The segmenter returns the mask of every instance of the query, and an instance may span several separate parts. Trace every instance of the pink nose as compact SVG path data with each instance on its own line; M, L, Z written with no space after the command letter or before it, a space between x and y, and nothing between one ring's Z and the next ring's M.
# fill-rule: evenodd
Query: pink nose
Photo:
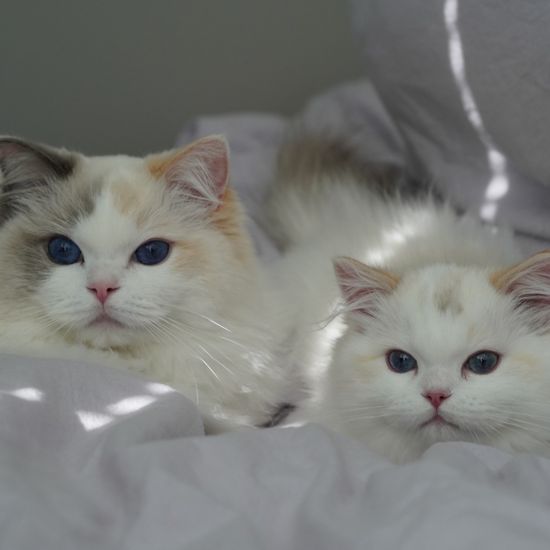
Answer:
M440 408L441 403L451 395L449 392L442 390L433 390L427 392L423 395L427 400L431 402L432 406L436 409Z
M113 283L94 283L87 287L89 291L93 292L100 303L104 304L112 293L113 293L120 288Z

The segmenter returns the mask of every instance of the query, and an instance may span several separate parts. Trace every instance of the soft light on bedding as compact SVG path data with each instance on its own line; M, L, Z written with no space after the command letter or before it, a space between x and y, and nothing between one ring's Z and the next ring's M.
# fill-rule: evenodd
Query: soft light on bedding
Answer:
M24 359L1 355L0 505L2 547L10 550L129 549L235 548L240 550L277 549L351 549L498 548L547 549L550 538L550 461L530 456L511 456L490 448L467 444L440 444L431 448L419 462L397 467L376 457L360 444L317 427L279 428L203 437L198 412L190 401L163 385L153 384L122 372L91 365Z

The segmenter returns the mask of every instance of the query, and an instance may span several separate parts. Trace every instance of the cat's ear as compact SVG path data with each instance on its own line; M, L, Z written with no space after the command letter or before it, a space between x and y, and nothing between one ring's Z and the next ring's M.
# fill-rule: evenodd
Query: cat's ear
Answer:
M149 170L157 178L161 178L170 186L181 190L187 198L200 202L209 207L216 208L222 203L229 177L229 151L226 139L220 135L213 135L198 140L183 149L171 153L151 156L147 159Z
M381 297L388 295L398 286L399 278L385 271L371 267L357 260L346 257L338 257L333 262L336 276L345 304L345 311L352 316L374 316Z
M498 291L512 296L519 307L525 310L528 316L528 320L540 328L546 328L550 330L550 250L546 250L532 256L526 260L507 269L492 274L491 282Z
M73 171L76 161L75 155L66 151L32 143L14 137L0 137L0 223L4 222L17 212L24 209L26 203L33 200L40 191L47 192L49 186L69 177Z
M13 191L20 187L27 188L37 185L44 185L49 183L53 180L66 178L73 172L75 161L73 155L66 151L32 143L14 137L0 137L0 167L2 187L2 191Z

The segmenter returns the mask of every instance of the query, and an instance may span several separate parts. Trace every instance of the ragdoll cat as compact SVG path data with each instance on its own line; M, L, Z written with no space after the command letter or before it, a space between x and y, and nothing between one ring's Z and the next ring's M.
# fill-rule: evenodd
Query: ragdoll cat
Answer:
M414 459L434 443L442 441L473 441L512 451L531 451L550 455L550 252L544 252L509 268L519 255L508 235L457 214L422 190L413 197L403 185L381 180L360 169L336 145L307 139L286 146L282 155L281 172L270 205L270 217L274 233L285 250L286 275L295 285L295 298L311 321L329 317L341 291L344 301L341 314L312 334L308 367L322 366L314 371L319 381L310 400L291 418L295 421L313 420L363 440L372 449L397 462ZM357 259L341 257L335 260L335 279L330 258L347 254ZM326 342L337 339L332 351Z
M336 347L318 414L327 424L363 440L371 447L397 462L414 459L435 442L456 440L482 443L510 451L532 451L550 456L550 252L542 252L519 264L503 270L442 264L407 270L399 275L376 269L351 259L342 258L335 261L336 272L346 304L347 331Z
M0 139L0 351L47 356L89 359L141 371L155 380L170 383L194 399L213 425L253 425L266 423L286 393L288 379L273 358L278 333L273 316L268 316L270 296L245 230L239 201L228 183L228 152L225 140L218 135L199 140L184 149L138 158L124 156L92 157L6 137Z

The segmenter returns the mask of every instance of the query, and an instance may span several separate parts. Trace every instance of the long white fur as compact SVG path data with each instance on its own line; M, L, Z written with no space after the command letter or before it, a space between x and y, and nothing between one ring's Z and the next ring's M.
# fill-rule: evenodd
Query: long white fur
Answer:
M345 172L310 174L310 181L283 182L271 205L271 218L279 220L288 245L282 269L295 284L294 299L301 304L304 325L316 326L308 342L310 363L324 368L313 370L314 390L310 399L294 417L292 421L316 421L365 441L371 448L399 463L416 458L433 443L451 440L478 442L512 451L531 451L550 455L550 325L548 321L550 254L539 260L544 269L527 269L513 287L497 289L491 280L502 266L509 266L520 258L510 234L454 213L448 206L439 205L428 197L409 200L377 194ZM480 350L494 350L503 356L497 369L488 375L467 374L461 367L470 355ZM399 348L412 354L418 360L419 371L401 374L390 371L385 360L386 351ZM422 425L434 415L433 407L421 394L439 388L452 393L440 408L441 415L458 428L443 424ZM345 255L390 273L390 280L375 280L381 274L345 259L335 262L345 300L339 302L340 291L331 267L331 258ZM535 295L546 297L537 307L521 307L523 297ZM330 318L335 307L338 314L328 325L314 324L314 319Z
M213 182L211 161L227 155L224 138L216 137L199 143L192 157L173 167L165 174L167 189L162 181L154 181L145 160L123 156L90 158L81 156L70 181L57 184L77 188L98 181L93 212L82 214L67 236L78 243L86 262L67 266L53 265L27 301L14 303L10 298L11 282L0 269L0 350L21 354L87 360L133 370L174 386L196 401L213 431L243 425L256 425L267 421L295 384L285 371L286 359L279 352L287 331L282 319L275 316L270 283L251 254L244 265L236 257L234 243L210 222L209 215L220 206L226 182ZM153 238L187 241L200 252L200 259L180 253L180 268L174 268L174 253L161 265L145 266L130 261L133 251L142 243ZM98 278L102 280L115 280L120 287L108 300L105 311L124 326L90 324L102 310L99 301L85 287ZM135 216L121 211L114 197L115 188L121 184L137 190L150 209L142 209L142 224L137 224ZM24 213L0 227L0 247L5 254L19 254L7 244ZM44 254L40 246L37 242L36 254ZM65 231L64 222L59 220L59 229Z

